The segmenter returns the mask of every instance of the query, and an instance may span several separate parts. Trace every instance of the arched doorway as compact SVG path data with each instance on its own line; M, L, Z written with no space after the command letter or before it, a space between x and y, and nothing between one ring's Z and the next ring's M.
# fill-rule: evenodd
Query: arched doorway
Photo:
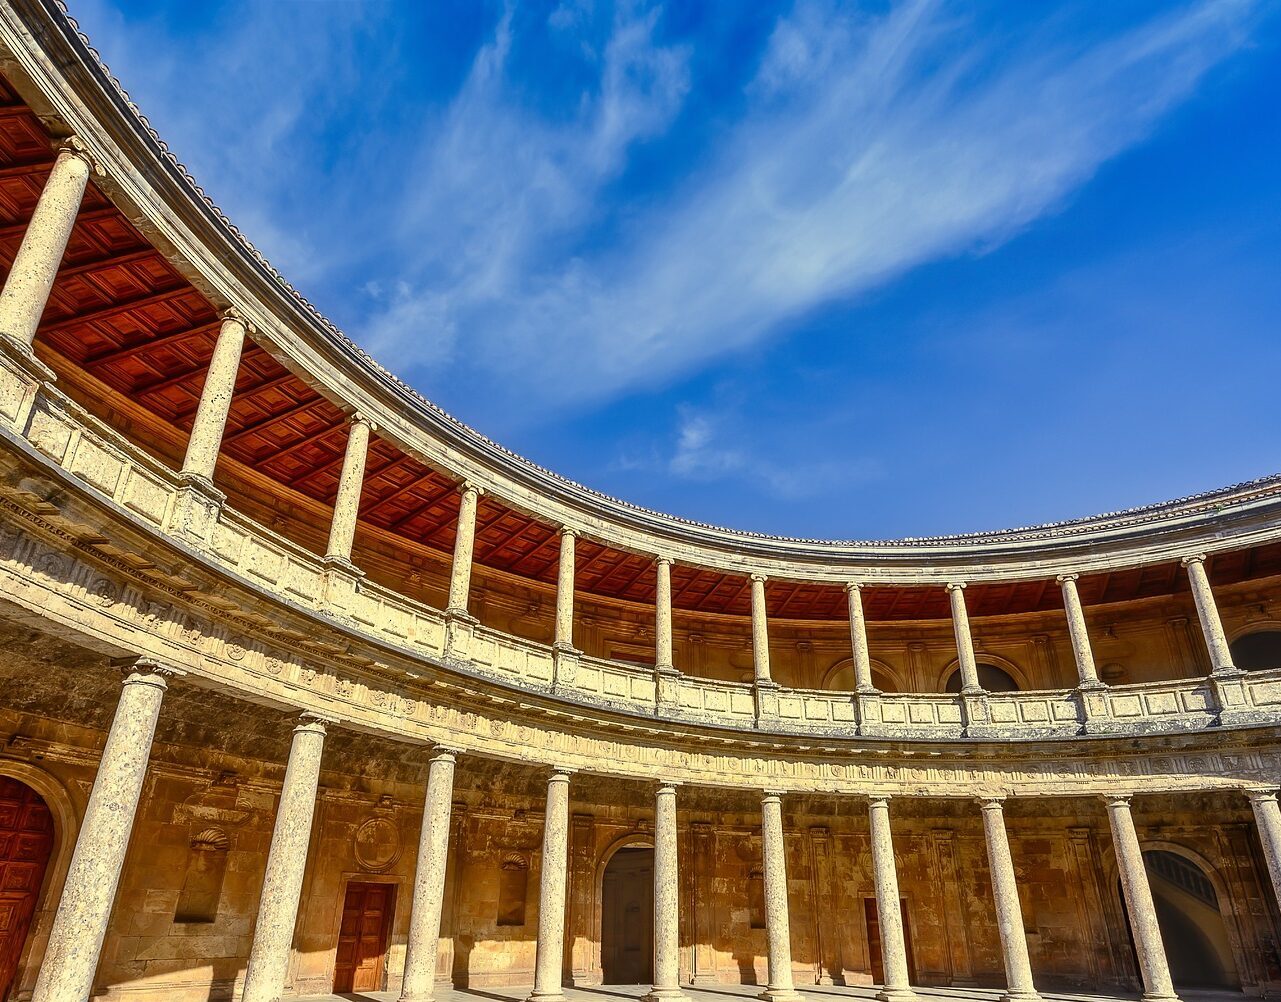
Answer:
M1143 857L1171 976L1176 988L1217 988L1241 990L1241 983L1215 883L1200 865L1188 856L1161 847L1143 850Z
M0 776L0 999L7 997L18 967L54 844L54 825L49 807L37 792L22 782L6 776Z
M1245 670L1260 670L1281 667L1281 630L1274 628L1253 630L1232 640L1229 646L1234 665Z
M993 664L980 661L976 665L979 684L985 691L997 693L1019 691L1020 687L1017 681L1003 668ZM949 693L959 693L963 685L959 667L951 673L945 685L945 691Z
M607 984L652 984L653 938L653 847L629 845L618 849L607 862L602 879L601 956L603 982Z

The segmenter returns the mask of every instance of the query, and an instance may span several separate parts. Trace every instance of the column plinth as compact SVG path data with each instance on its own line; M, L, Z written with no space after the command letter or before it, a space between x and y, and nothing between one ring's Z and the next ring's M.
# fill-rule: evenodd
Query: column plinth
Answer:
M140 659L129 667L91 792L32 997L33 1002L82 1002L90 997L137 810L166 683L165 676L180 674L175 669Z
M568 861L569 793L570 770L558 769L549 777L540 876L540 897L534 986L527 1002L564 999L563 978L564 935Z
M1131 812L1129 795L1105 797L1124 900L1129 919L1144 989L1142 1002L1171 1002L1178 998L1174 990L1140 846Z
M295 728L272 836L242 994L240 1002L279 1002L287 974L312 826L326 726L325 720L305 713L302 722Z

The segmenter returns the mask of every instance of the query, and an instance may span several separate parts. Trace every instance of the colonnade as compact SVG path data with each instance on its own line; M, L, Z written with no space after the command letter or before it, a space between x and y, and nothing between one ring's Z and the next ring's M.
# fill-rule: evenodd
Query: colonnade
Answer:
M84 1002L90 995L144 781L167 678L182 673L147 658L124 664L124 683L78 837L33 996L33 1002ZM242 994L242 1002L276 1002L286 980L308 851L328 719L308 712L295 728L275 819ZM433 998L450 829L450 816L458 748L433 748L429 766L400 1002L428 1002ZM570 769L556 767L548 774L542 849L535 980L529 1002L563 999L562 977L569 853ZM1114 852L1147 1001L1170 1002L1175 996L1127 793L1104 796ZM679 981L679 897L676 784L658 783L654 794L654 969L653 1002L686 1002ZM1037 1001L1001 796L979 796L995 910L1007 981L1006 998L1018 1002ZM793 979L782 802L786 791L769 789L761 794L761 822L768 979L761 997L772 1002L793 1002L798 996ZM869 832L884 974L880 1000L902 1002L915 998L909 975L890 816L890 796L867 794ZM1273 887L1281 900L1281 808L1275 790L1247 790Z
M0 335L25 355L29 354L75 222L91 172L102 170L82 142L72 136L62 144L0 296ZM253 332L244 317L234 309L224 313L179 477L216 506L225 500L213 481L246 337ZM326 566L359 574L351 559L370 436L376 429L368 417L358 412L352 416L325 556ZM468 609L475 546L476 514L482 487L467 481L460 484L459 510L446 609L449 618L474 623ZM1183 556L1214 679L1236 672L1205 567L1205 554ZM979 678L962 581L946 582L967 715L981 714L984 691ZM1075 572L1058 575L1081 691L1104 688L1095 667ZM770 669L765 574L749 573L754 685L760 706L769 706L769 690L777 688ZM574 652L575 529L561 527L554 644L559 651ZM671 556L656 554L655 669L659 676L673 672ZM856 696L875 696L861 594L862 581L846 583Z

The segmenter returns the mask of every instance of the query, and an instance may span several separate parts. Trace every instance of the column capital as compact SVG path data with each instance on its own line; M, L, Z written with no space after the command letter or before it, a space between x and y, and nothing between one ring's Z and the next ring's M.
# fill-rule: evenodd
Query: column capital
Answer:
M1204 564L1207 558L1207 554L1203 553L1196 553L1183 556L1180 561L1181 566L1186 567L1195 564Z
M1119 794L1107 794L1101 795L1101 798L1109 808L1116 807L1129 807L1133 794L1128 792Z
M843 589L848 593L860 592L865 585L859 581L847 581Z
M659 796L675 796L678 789L682 784L678 782L668 781L658 781L655 792Z
M763 584L768 581L768 577L762 573L754 572L749 575L750 580L754 583L759 583Z
M104 177L106 172L101 162L92 152L84 141L78 136L74 134L58 141L54 146L57 153L67 153L80 159L87 165L93 174L99 177Z
M1006 799L1004 795L984 795L976 798L980 806L983 811L995 811L999 812L1003 810L1003 805Z
M1244 791L1249 800L1252 804L1257 803L1277 802L1278 798L1278 788L1268 788L1266 789L1256 789Z
M339 722L339 718L335 716L311 711L305 711L300 714L299 722L294 729L294 733L316 733L322 735L326 735L328 726Z
M223 323L232 322L239 324L247 334L256 330L249 322L243 312L238 307L230 306L221 311L219 318Z
M956 592L962 591L967 587L966 582L948 582L945 586L946 591L950 594Z
M762 803L771 802L781 802L782 797L789 791L779 789L775 789L767 788L762 791Z
M576 768L554 765L550 767L550 772L548 778L549 783L559 782L568 783L571 776L577 772Z
M656 566L660 566L665 565L669 567L673 566L674 562L671 557L664 555L658 555L653 558L652 563Z
M351 412L350 423L354 425L360 424L366 426L370 432L376 432L379 426L366 414L359 410Z
M1080 577L1079 573L1073 572L1056 575L1056 581L1060 585L1071 582L1076 582Z
M140 655L113 659L110 667L126 675L123 684L148 684L166 688L166 679L185 676L187 672L168 663L147 655Z
M868 794L869 807L874 808L882 807L888 809L889 803L893 798L891 795L874 795Z
M459 483L458 488L459 492L463 494L471 493L478 498L486 493L485 488L469 480L464 480Z
M432 746L429 755L429 761L446 760L452 762L456 761L457 757L465 753L462 748L454 746L450 746L438 744Z
M566 537L575 538L577 537L577 530L570 526L566 525L561 525L557 531L558 536L562 538Z

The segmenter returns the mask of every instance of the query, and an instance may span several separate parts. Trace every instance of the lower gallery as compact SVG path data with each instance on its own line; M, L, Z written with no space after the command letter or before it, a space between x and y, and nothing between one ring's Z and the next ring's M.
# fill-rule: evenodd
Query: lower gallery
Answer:
M113 860L122 859L114 904L91 990L96 998L228 999L241 992L257 925L271 919L270 891L301 880L297 926L273 940L281 980L273 995L402 989L426 797L444 847L440 940L429 976L434 985L481 989L533 985L540 951L554 967L550 994L566 985L655 984L655 963L673 962L672 985L782 985L865 985L886 982L884 901L895 895L877 887L878 869L897 876L903 974L912 986L1004 987L1008 980L994 891L995 836L1004 821L1022 941L1037 988L1127 991L1139 987L1142 944L1126 918L1114 824L1131 816L1174 985L1271 992L1278 988L1277 909L1250 799L1240 793L979 800L959 788L876 801L852 791L782 795L656 784L507 763L394 742L211 694L143 663L104 672L100 656L14 621L4 631L0 775L0 865L5 923L0 932L0 975L15 998L30 997L47 951L54 911L67 895L110 894ZM133 773L141 783L136 822L126 848L106 845L69 877L67 870L97 772L109 769L119 792ZM279 811L310 811L307 762L318 782L310 831L266 872ZM668 910L676 937L669 958L655 945L656 909ZM887 822L893 859L877 858L870 826ZM159 710L148 760L144 721L128 718ZM114 720L129 744L108 743ZM146 705L130 708L131 690L141 690ZM302 786L301 801L281 789Z

